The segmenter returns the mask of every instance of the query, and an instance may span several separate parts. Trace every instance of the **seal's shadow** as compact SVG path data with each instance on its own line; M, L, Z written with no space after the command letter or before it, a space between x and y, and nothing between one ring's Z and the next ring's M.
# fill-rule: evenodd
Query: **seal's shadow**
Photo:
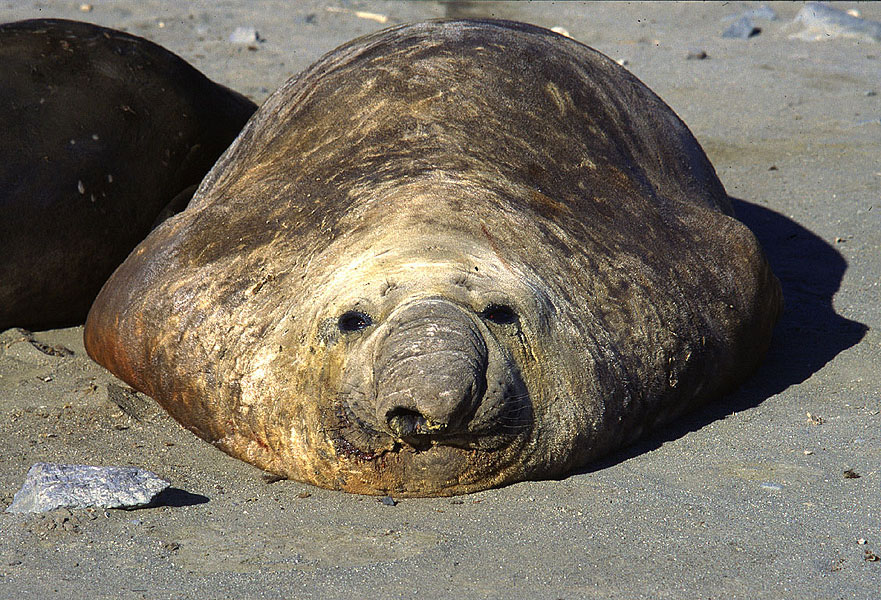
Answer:
M580 472L588 472L607 467L656 448L728 415L756 406L769 397L806 380L841 352L859 342L869 328L864 324L844 318L835 313L831 302L839 287L848 263L833 247L794 221L776 212L735 198L731 198L737 217L751 229L763 247L774 272L781 282L786 307L775 329L769 353L757 372L735 392L681 418Z

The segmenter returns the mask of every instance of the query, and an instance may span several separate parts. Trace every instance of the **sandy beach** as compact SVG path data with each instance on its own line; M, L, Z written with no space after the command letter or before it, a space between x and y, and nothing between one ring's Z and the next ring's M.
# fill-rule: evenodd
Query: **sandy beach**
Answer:
M733 201L739 218L756 233L782 283L786 306L768 356L758 373L738 390L600 462L559 481L528 482L457 498L401 499L394 505L290 481L274 481L250 465L228 457L182 428L149 398L132 390L89 359L82 345L82 327L34 332L12 329L0 333L0 509L9 506L29 467L37 461L142 467L173 483L160 506L132 511L89 509L29 515L0 513L0 598L130 599L317 598L546 598L881 599L881 103L881 41L828 34L813 42L793 20L803 4L506 2L468 3L283 0L113 1L0 0L0 21L55 17L88 21L148 38L176 53L214 80L261 102L278 86L337 45L394 24L448 16L493 16L559 28L624 65L677 111L704 148ZM721 35L738 17L765 5L772 10L754 13L755 34L745 40ZM841 3L867 20L881 21L881 4ZM237 28L258 33L251 42L230 40Z

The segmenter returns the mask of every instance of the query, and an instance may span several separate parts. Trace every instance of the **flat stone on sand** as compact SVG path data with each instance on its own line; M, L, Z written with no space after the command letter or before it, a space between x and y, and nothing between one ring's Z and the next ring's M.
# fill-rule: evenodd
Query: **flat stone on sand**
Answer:
M13 513L40 513L62 508L113 508L132 509L149 505L157 495L171 485L153 473L136 467L111 467L49 463L39 462L30 467L22 487L15 495L12 503L5 511Z

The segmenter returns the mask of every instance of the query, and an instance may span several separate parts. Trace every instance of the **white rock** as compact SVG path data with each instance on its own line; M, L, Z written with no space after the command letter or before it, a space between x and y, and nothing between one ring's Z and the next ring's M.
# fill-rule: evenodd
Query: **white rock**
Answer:
M790 37L807 41L822 41L837 38L850 38L875 42L881 41L881 22L863 19L819 2L809 2L799 10L789 29L800 28L797 32L790 35Z
M228 38L230 42L238 44L251 44L263 41L256 29L253 27L237 27Z
M15 494L13 502L5 511L13 513L37 513L63 508L136 508L146 506L171 484L149 471L134 467L108 467L81 465L70 465L40 462L33 465L29 470L22 488Z

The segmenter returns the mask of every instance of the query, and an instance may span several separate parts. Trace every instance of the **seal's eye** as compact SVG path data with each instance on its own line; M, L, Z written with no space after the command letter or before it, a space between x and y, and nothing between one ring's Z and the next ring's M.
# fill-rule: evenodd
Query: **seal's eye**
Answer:
M338 328L343 332L356 332L364 330L372 324L372 319L366 314L359 311L348 311L339 317L338 322Z
M484 309L481 313L482 318L496 324L503 325L515 324L518 320L517 314L510 306L497 304L491 304Z

